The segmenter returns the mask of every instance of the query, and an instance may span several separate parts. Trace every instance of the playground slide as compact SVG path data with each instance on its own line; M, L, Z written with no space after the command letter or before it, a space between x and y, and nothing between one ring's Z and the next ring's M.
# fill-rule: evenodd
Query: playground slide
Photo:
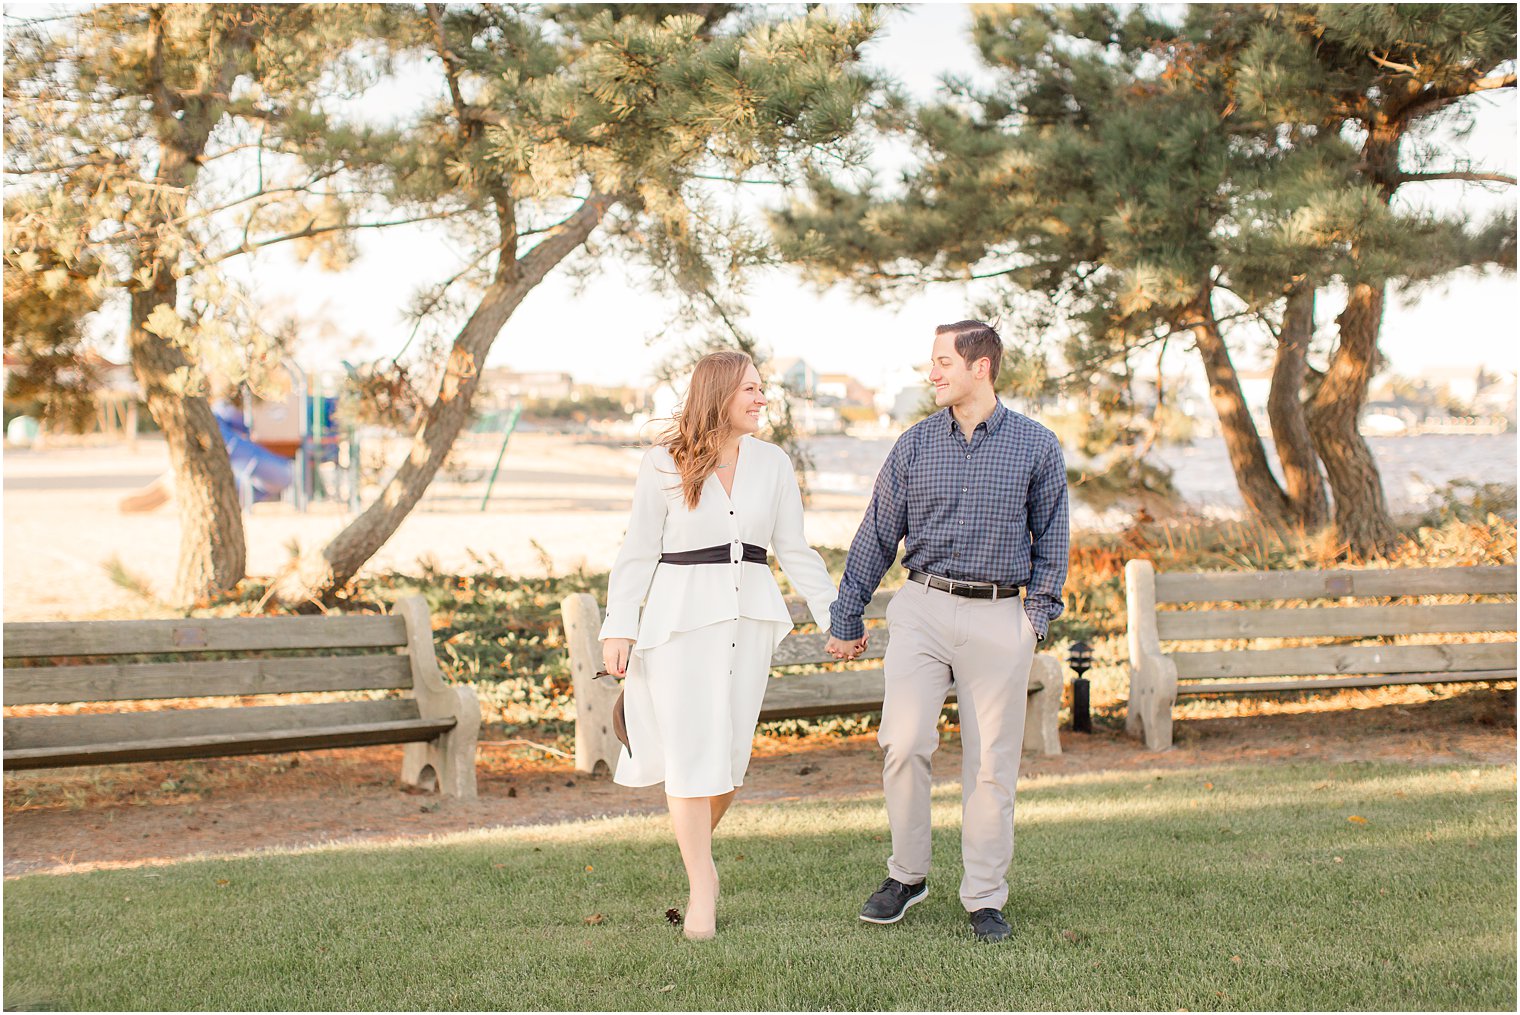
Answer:
M228 453L233 473L240 486L246 484L251 487L254 501L277 500L294 479L294 462L270 451L250 439L249 432L240 412L224 403L213 407ZM121 513L137 513L155 510L172 498L173 473L167 473L146 487L118 502Z
M283 458L244 436L232 435L226 442L233 473L240 483L248 483L252 488L255 501L277 500L294 479L294 460Z

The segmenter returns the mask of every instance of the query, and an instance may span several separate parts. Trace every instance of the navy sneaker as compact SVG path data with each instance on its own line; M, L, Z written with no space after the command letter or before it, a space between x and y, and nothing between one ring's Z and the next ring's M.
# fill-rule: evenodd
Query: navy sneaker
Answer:
M908 908L926 897L927 889L926 881L910 886L889 877L876 892L871 895L860 911L859 917L863 921L881 924L892 924L902 919Z
M977 939L986 942L999 942L1009 938L1012 929L999 909L991 908L982 908L970 914L970 921Z

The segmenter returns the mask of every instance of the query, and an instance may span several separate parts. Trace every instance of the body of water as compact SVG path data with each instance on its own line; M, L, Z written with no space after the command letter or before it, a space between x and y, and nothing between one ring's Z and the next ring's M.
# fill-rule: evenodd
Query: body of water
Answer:
M1517 435L1455 435L1451 434L1367 438L1377 462L1391 509L1399 512L1424 509L1447 484L1454 481L1516 485L1517 472ZM1222 437L1158 448L1151 458L1173 470L1173 481L1188 504L1209 515L1234 516L1243 508ZM893 438L853 438L845 436L818 436L804 443L813 460L812 487L821 491L868 493L893 442ZM1073 502L1073 521L1080 526L1099 526L1116 521ZM1267 440L1268 457L1275 463L1275 450Z

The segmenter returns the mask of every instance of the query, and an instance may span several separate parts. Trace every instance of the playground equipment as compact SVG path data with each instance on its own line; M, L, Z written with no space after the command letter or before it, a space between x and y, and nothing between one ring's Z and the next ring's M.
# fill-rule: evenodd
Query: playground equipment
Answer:
M258 397L245 388L241 405L225 400L214 403L212 409L225 442L244 511L254 503L290 497L295 509L303 511L314 501L345 501L352 512L359 510L359 444L354 428L342 425L335 416L343 375L309 375L291 361L283 361L280 373L269 380L266 397ZM152 511L172 496L172 474L168 474L136 493L122 499L119 506L122 512Z
M502 442L488 480L486 489L479 508L483 512L487 510L491 496L508 444L522 413L521 405L514 405L511 409L506 411L504 418L498 413L489 414L488 424L492 430L499 424L502 432Z

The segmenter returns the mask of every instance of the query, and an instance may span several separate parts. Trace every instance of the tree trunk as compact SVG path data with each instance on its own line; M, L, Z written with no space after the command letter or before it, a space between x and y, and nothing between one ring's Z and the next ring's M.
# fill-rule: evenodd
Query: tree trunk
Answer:
M1209 294L1206 290L1190 309L1195 315L1191 323L1196 345L1202 357L1210 389L1210 397L1219 419L1238 487L1248 510L1263 522L1285 535L1291 528L1291 514L1287 499L1272 473L1261 439L1247 406L1229 353L1212 312Z
M158 59L154 61L153 95L161 152L153 182L158 196L149 202L134 269L147 269L147 281L131 291L128 339L132 365L152 417L164 433L175 477L175 497L182 531L173 600L184 607L234 588L246 574L246 549L240 504L227 450L206 397L192 393L194 366L175 342L147 330L146 323L161 304L177 312L176 237L171 224L182 216L208 140L223 111L217 96L226 95L236 77L237 58L251 46L250 13L238 7L220 11L208 8L211 23L206 51L197 74L197 94L193 98L175 94L162 78ZM165 43L164 8L150 10L150 37L156 53Z
M1322 528L1332 520L1327 494L1304 409L1304 384L1307 367L1305 356L1313 331L1315 292L1312 286L1305 284L1289 296L1275 356L1267 409L1277 455L1282 471L1289 508L1298 524L1310 532Z
M454 342L438 394L426 410L404 462L371 505L315 555L303 558L296 569L280 583L277 594L286 603L328 604L396 530L423 495L468 420L470 403L477 386L480 370L498 333L522 301L552 268L586 240L616 198L595 194L563 225L520 260L501 270Z
M1329 367L1308 405L1308 422L1319 456L1324 463L1334 502L1334 517L1339 538L1354 554L1364 557L1385 553L1392 548L1397 534L1390 516L1376 463L1357 425L1378 360L1377 342L1383 313L1384 287L1360 283L1352 287L1346 307L1338 319L1339 343Z
M178 284L161 263L153 285L131 294L129 345L132 365L151 415L164 434L175 478L175 498L180 524L180 547L172 601L187 607L209 596L232 590L246 574L246 551L241 507L228 455L216 420L205 397L186 394L181 389L190 365L178 345L146 330L143 326L158 305L176 306Z

